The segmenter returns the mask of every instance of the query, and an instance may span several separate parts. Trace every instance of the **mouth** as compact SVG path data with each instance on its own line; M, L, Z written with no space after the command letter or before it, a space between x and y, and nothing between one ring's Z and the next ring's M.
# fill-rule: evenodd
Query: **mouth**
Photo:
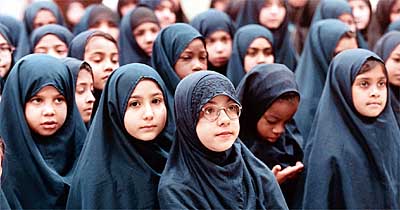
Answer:
M146 126L141 126L140 129L143 130L152 130L158 126L154 125L144 125Z
M107 80L109 77L109 75L102 77L102 80Z
M383 104L380 102L369 102L368 101L367 106L371 106L375 107L375 106L379 107Z
M225 132L221 132L217 134L216 135L216 136L221 137L228 137L233 135L233 132L227 131L223 131Z
M55 121L47 121L45 122L44 122L40 124L43 128L48 129L53 129L57 127L57 122Z

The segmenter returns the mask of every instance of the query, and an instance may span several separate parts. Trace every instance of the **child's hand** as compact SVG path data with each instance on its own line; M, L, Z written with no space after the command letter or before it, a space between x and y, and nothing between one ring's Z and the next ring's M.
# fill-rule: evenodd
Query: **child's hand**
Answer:
M290 179L295 177L303 170L304 166L300 161L298 161L295 166L289 166L282 170L282 167L279 165L275 165L272 169L272 171L276 178L279 184L285 183L284 182L288 179Z

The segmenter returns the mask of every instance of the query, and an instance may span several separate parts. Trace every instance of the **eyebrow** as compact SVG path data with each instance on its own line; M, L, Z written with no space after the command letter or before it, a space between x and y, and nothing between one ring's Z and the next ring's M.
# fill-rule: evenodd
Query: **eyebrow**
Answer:
M365 80L370 80L374 78L362 76L357 76L356 80L364 79ZM385 76L377 78L380 80L384 79L387 79L387 77Z
M135 95L131 95L130 98L131 99L144 98L141 96ZM155 93L151 94L152 97L160 95L164 95L160 92Z

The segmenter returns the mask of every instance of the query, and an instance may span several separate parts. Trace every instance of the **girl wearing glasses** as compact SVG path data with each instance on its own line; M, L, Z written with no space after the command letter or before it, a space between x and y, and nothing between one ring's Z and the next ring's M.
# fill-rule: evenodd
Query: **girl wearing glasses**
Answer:
M176 140L172 146L168 160L160 181L158 192L161 209L287 209L284 199L272 172L248 150L238 138L239 130L239 118L241 111L241 106L235 95L234 88L230 80L218 73L210 71L200 71L192 74L184 78L177 86L175 97L175 116L177 124Z

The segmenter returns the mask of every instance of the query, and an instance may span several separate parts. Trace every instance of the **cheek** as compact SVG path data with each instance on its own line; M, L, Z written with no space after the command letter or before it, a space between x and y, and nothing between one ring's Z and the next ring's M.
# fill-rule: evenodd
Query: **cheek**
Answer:
M57 113L59 118L61 122L65 122L65 121L67 117L67 106L64 102L64 104L58 107L57 109Z
M262 138L266 138L268 135L269 137L271 132L272 134L272 129L268 123L266 122L264 118L262 118L258 121L257 126L257 131L258 135L262 137Z

